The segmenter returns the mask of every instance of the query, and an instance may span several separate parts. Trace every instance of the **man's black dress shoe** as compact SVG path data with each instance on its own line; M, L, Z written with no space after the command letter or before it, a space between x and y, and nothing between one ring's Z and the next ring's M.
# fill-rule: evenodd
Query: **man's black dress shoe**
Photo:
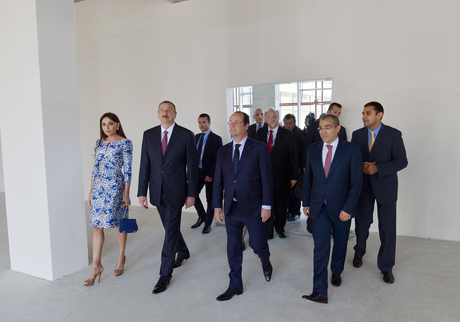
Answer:
M235 295L239 295L243 293L243 289L241 288L228 288L223 294L219 295L216 299L218 301L225 301L229 300Z
M207 226L205 225L202 231L203 234L208 234L211 230L211 226Z
M383 276L383 279L385 283L393 284L395 280L391 270L387 272L382 272Z
M200 218L198 218L197 222L193 225L190 227L193 229L200 227L202 223L205 223L203 222L205 221Z
M279 236L279 238L286 238L286 234L285 234L284 230L279 230L281 231L277 231L277 233Z
M292 214L292 215L287 217L287 221L292 222L298 220L300 218L300 214Z
M362 255L361 257L356 255L356 252L353 259L353 266L356 268L358 268L362 266Z
M339 287L342 283L342 279L340 275L336 274L332 274L331 280L331 284L334 286Z
M266 281L269 282L271 281L271 277L272 275L273 269L270 263L270 266L266 268L263 268L263 270L264 276Z
M165 291L167 287L168 284L169 286L169 281L165 280L161 278L160 278L154 288L152 292L153 294L157 294Z
M319 303L327 304L328 303L328 299L327 295L323 295L323 294L316 292L311 293L313 294L307 295L303 295L302 298L307 299L307 300Z
M173 268L177 268L181 266L184 260L186 260L190 257L185 258L179 257L175 260L173 267Z

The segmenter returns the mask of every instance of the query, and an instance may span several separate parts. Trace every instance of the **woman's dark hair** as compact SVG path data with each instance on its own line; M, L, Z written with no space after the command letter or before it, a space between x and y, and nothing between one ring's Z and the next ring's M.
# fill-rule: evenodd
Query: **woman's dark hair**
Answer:
M100 118L100 123L99 121L100 129L100 138L98 144L95 148L94 150L96 151L96 149L100 146L103 139L107 138L107 136L104 132L102 128L102 120L106 118L106 117L113 121L117 123L119 123L119 125L117 129L117 134L122 137L126 139L126 135L125 135L120 121L117 115L113 113L109 112L103 114Z

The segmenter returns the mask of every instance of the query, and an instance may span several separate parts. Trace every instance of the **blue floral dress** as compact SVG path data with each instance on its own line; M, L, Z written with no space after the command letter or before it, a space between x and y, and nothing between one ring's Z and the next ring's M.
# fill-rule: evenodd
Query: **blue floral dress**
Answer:
M95 162L92 173L92 179L94 182L91 199L90 223L92 227L103 228L111 228L118 227L123 216L126 208L121 208L125 187L125 183L130 183L132 174L132 158L133 146L131 140L124 138L115 142L109 143L104 140L100 146L96 148ZM95 145L98 145L99 139Z

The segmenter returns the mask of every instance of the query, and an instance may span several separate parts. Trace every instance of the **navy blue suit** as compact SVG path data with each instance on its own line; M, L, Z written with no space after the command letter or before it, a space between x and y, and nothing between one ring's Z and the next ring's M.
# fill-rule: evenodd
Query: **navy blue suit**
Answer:
M187 197L197 197L197 182L198 160L193 133L187 129L175 124L174 128L169 140L164 156L162 155L161 138L161 126L157 126L144 132L143 138L139 176L138 196L147 196L147 189L150 193L150 202L158 209L165 231L165 236L162 253L160 272L161 277L167 281L171 280L176 253L183 258L187 258L191 255L180 232L181 210L185 203Z
M242 231L245 224L248 228L249 234L249 245L260 258L264 268L270 265L269 258L270 254L265 232L264 224L261 218L261 211L262 205L271 206L273 201L273 178L270 160L266 145L248 137L239 161L236 173L234 172L232 160L233 156L233 141L218 150L214 177L213 208L222 208L222 201L224 197L224 205L223 209L226 217L225 221L227 233L227 253L230 270L230 288L243 288L241 275L243 254L241 245Z
M339 217L342 210L354 217L357 212L357 206L362 184L362 161L359 147L340 138L326 179L322 158L323 142L316 143L308 147L303 196L303 207L309 207L309 217L312 222L313 237L315 242L314 253L314 284L313 291L327 295L327 269L330 253L331 230L334 241L331 263L331 270L333 274L340 275L344 268L349 232L351 220L341 221Z
M369 233L369 228L373 221L373 214L375 201L377 201L379 226L379 230L381 245L378 255L378 266L381 272L386 272L391 271L395 263L396 237L396 206L398 186L397 172L405 168L408 163L401 132L398 130L383 124L369 153L368 128L364 127L353 132L352 137L352 142L356 143L361 149L363 162L375 162L379 171L372 176L364 174L362 190L358 206L358 214L355 218L357 243L354 248L356 255L362 257L366 251L366 243Z
M222 138L213 132L210 132L206 141L203 152L202 163L202 167L198 169L198 186L197 191L198 195L195 202L195 208L199 216L205 223L205 227L209 227L212 223L213 215L214 215L212 205L212 195L213 183L204 180L208 176L213 179L217 154L218 149L222 146ZM207 206L207 211L205 211L204 207L199 197L199 194L204 186L205 186ZM197 146L200 137L202 133L200 133L195 135L195 143Z

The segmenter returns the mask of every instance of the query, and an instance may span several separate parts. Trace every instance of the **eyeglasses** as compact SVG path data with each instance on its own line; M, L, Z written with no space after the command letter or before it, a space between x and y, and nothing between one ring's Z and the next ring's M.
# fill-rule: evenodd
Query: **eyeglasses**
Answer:
M267 116L266 119L269 120L274 119L278 119L278 116L276 115L274 116Z
M331 126L327 125L329 126L322 127L318 127L317 131L318 130L319 133L321 130L329 130L336 127Z
M234 122L230 122L226 123L230 126L232 125L236 126L239 126L240 124L244 124L244 122L236 121L232 121Z

